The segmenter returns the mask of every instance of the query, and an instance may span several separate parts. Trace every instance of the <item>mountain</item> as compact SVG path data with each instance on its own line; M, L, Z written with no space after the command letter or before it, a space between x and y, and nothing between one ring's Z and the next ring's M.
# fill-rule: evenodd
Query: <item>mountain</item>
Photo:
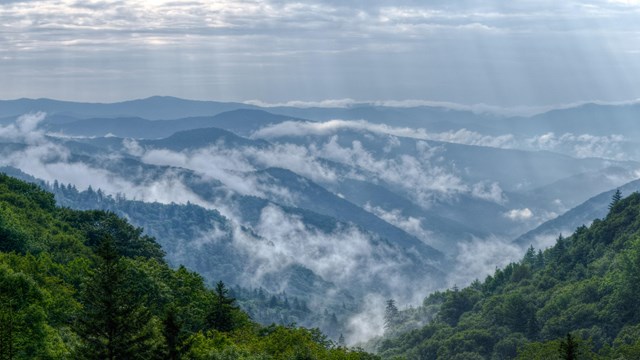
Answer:
M477 113L465 110L458 110L437 106L421 106L403 107L381 106L373 104L361 103L342 108L328 107L323 108L317 107L304 108L286 107L269 107L269 111L274 113L319 121L324 121L333 119L356 120L366 120L373 123L402 127L419 128L426 128L432 131L449 131L464 128L481 131L487 130L483 124L489 123L493 120L501 119L503 117Z
M577 128L583 133L598 135L621 134L637 140L640 136L640 132L635 125L640 111L640 104L614 105L605 105L589 103L580 106L554 110L534 116L529 119L520 119L515 127L519 131L525 132L540 131L539 129L544 129L544 131L552 131L559 134L570 132L575 132Z
M255 323L240 309L224 283L218 282L214 289L208 288L198 274L187 271L184 267L171 270L163 260L163 253L155 240L113 213L101 211L80 211L55 206L53 195L42 190L37 186L0 174L0 295L3 301L0 306L1 357L15 359L103 358L107 357L133 359L166 358L208 359L212 357L289 359L294 354L330 359L376 359L374 355L337 346L319 331L287 326L261 326Z
M177 151L192 149L205 148L221 142L227 147L253 146L259 148L267 147L269 143L263 140L253 140L241 137L229 131L217 128L198 128L191 130L180 131L175 133L168 137L155 140L142 140L138 143L144 147L163 149L161 148Z
M46 112L52 117L52 122L62 124L70 122L74 119L133 117L155 120L167 120L194 117L209 117L225 112L242 109L261 110L291 118L298 118L322 121L334 119L357 120L363 119L373 123L412 128L425 128L431 131L444 132L466 129L489 135L501 135L507 133L524 136L541 135L550 132L560 135L566 133L578 133L600 135L622 134L632 139L640 139L640 134L635 128L635 120L640 110L640 104L626 104L610 105L590 103L576 106L552 110L529 117L508 117L464 110L458 110L440 106L411 106L405 107L383 106L367 103L354 104L344 107L293 107L289 106L261 107L242 103L188 100L165 96L155 96L150 98L112 103L86 103L40 99L0 100L0 118L4 118L3 123L25 113L41 111Z
M530 249L521 260L498 270L482 282L478 281L463 289L456 288L428 296L419 308L399 312L392 302L386 306L386 336L369 344L384 358L459 359L565 359L571 351L573 358L600 359L638 358L640 354L640 343L637 332L640 327L640 307L634 296L640 270L640 244L637 239L640 234L640 194L634 193L624 199L616 201L604 218L595 220L590 227L580 226L572 236L558 239L555 245L543 252Z
M425 226L424 230L443 233L435 228L448 226L436 220L440 217L451 223L463 223L474 237L485 237L489 234L510 238L517 236L564 211L573 204L577 204L604 189L621 185L635 178L636 163L591 158L581 159L546 151L528 151L459 144L381 134L373 131L344 128L319 132L313 131L293 133L284 131L280 136L273 132L263 138L278 146L295 146L313 151L320 158L343 163L360 170L367 183L384 185L387 190L411 201L399 207L374 205L377 194L372 194L371 205L389 218L399 212L406 221L407 216L432 222L432 226ZM348 176L336 184L322 185L365 207L367 202L357 198L358 189L342 187L342 182L358 180L357 176ZM510 218L508 214L524 210L529 216ZM420 206L423 210L410 212L410 203ZM453 245L438 240L443 251ZM450 239L464 239L465 235L452 233Z
M62 122L58 116L48 116L43 127L48 131L66 136L83 137L100 137L109 136L154 139L167 137L177 132L202 128L215 127L247 135L254 131L271 124L286 121L301 121L298 119L269 113L261 110L245 109L239 109L219 113L213 116L180 118L168 120L150 120L138 117L90 118L71 121L66 117Z
M269 168L256 173L263 183L267 182L272 186L283 186L293 193L295 206L306 209L338 219L358 225L364 229L368 229L412 252L416 252L435 262L442 261L442 255L436 250L426 245L418 239L393 226L350 202L328 191L322 187L288 170L279 168ZM429 264L424 264L425 269L429 268Z
M4 172L38 184L54 193L59 205L79 210L98 209L110 211L145 229L145 234L155 237L167 255L167 261L175 267L183 266L202 275L206 283L211 286L220 280L232 285L238 294L243 294L242 304L252 315L254 320L267 325L273 321L284 324L295 322L303 326L318 327L336 339L341 333L348 335L346 327L348 319L361 311L362 299L366 294L373 292L387 296L393 293L410 295L412 283L428 280L431 288L444 286L442 269L446 266L440 253L400 230L343 200L342 207L334 211L341 220L301 208L280 205L261 198L236 195L223 197L227 206L233 206L236 212L230 219L214 209L207 209L194 204L165 204L128 200L122 195L111 196L96 188L80 191L70 185L46 184L14 168L1 168ZM197 187L211 188L211 183L203 183L198 179L188 180L191 175L183 174L186 185L192 184L195 192L215 200L217 189L208 196ZM310 198L317 200L328 195L327 191L305 179L288 174L316 190L307 192ZM142 172L134 161L121 171L127 173L150 173L149 169ZM304 312L295 307L284 307L283 300L304 302ZM357 228L347 219L359 220L358 215L368 222ZM350 267L359 268L359 272L341 273L335 271ZM263 299L244 289L261 289ZM331 208L336 206L329 199L320 202ZM388 284L386 279L403 279L398 284ZM270 301L269 297L278 295L281 302ZM270 169L266 172L278 175L280 169ZM162 169L157 169L159 178L163 177ZM328 268L326 264L334 264L335 268Z
M154 120L163 120L202 116L212 116L227 111L241 109L255 109L255 106L238 103L186 100L173 97L161 96L155 96L150 98L112 103L85 103L53 100L49 99L32 99L0 100L0 117L15 117L27 113L43 111L51 115L69 116L80 119L100 117L113 118L127 116L144 118Z
M536 228L518 237L514 242L522 246L536 245L547 242L556 238L561 234L565 235L584 225L589 225L594 219L598 219L605 216L613 195L617 189L613 189L599 194L561 215L542 224ZM631 194L640 191L640 180L634 180L617 188L624 194Z

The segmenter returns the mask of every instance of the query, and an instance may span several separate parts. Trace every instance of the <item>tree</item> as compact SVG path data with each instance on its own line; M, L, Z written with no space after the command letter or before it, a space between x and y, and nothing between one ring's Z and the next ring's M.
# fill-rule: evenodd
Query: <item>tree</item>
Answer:
M135 292L125 263L118 254L116 247L110 238L105 238L100 245L97 252L98 257L97 266L92 276L86 281L84 290L81 296L84 307L78 320L77 331L83 342L79 356L89 359L149 359L156 350L151 341L153 334L151 326L152 317L149 311L143 306L144 298Z
M390 299L386 301L386 305L384 321L384 326L385 330L389 330L398 324L399 320L399 315L400 317L399 311L395 304L395 300Z
M166 350L164 355L166 359L172 360L176 360L181 358L182 343L181 339L182 331L182 325L177 316L175 307L170 306L165 315L163 322L163 333L165 340Z
M46 318L43 301L43 295L34 280L26 274L14 271L0 264L0 359L13 359L38 358L45 357L46 332L44 327Z
M560 344L560 355L563 360L578 360L578 345L571 334L567 333L566 337L566 341L562 341Z
M233 330L236 326L235 315L239 312L239 308L235 304L235 299L228 295L228 290L222 281L219 281L216 285L213 295L213 301L211 310L208 314L206 319L208 327L219 331L226 332Z
M611 211L615 205L619 203L621 201L622 197L621 191L618 188L613 195L610 203L608 207L609 211Z

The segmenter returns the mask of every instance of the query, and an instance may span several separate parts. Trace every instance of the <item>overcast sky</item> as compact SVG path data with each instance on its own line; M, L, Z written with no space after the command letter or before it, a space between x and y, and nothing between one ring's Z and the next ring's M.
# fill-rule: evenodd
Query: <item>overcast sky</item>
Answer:
M562 104L583 101L620 101L640 98L640 0L500 0L399 0L395 1L367 0L290 1L282 0L218 0L212 1L128 0L124 1L62 0L40 1L0 0L0 98L39 97L88 101L111 101L167 94L184 98L240 101L253 99L269 102L352 98L358 100L399 100L412 99L506 106Z

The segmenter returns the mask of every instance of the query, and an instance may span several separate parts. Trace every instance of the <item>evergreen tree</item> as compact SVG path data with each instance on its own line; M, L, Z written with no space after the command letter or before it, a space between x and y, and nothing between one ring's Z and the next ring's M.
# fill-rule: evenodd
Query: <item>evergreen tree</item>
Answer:
M207 316L207 323L210 328L225 332L233 330L236 326L235 321L235 314L240 310L235 304L235 298L228 296L228 290L222 281L218 281L214 290L213 299L211 310Z
M0 359L24 359L45 357L44 351L46 335L44 327L45 319L43 296L34 281L24 273L16 273L0 264Z
M177 316L175 307L171 306L167 311L163 323L163 333L165 340L166 347L165 358L171 360L176 360L181 358L181 348L182 343L181 339L182 329L182 325Z
M536 261L536 253L534 248L532 244L527 250L523 259L522 264L525 264L530 266L534 266Z
M567 333L566 337L566 341L562 341L560 344L560 355L563 360L578 360L578 345L571 334Z
M609 211L611 211L615 205L619 203L621 201L622 197L621 191L618 188L613 195L610 203L608 207Z
M97 253L98 257L97 266L93 275L86 281L82 299L84 307L78 320L77 333L83 341L79 356L88 359L147 359L151 357L156 349L149 343L152 337L152 330L150 326L151 314L143 305L144 299L135 292L130 281L126 265L119 256L112 240L105 238L99 247Z
M394 327L398 323L399 319L399 311L395 304L395 300L391 299L386 301L386 305L384 321L384 327L386 331Z

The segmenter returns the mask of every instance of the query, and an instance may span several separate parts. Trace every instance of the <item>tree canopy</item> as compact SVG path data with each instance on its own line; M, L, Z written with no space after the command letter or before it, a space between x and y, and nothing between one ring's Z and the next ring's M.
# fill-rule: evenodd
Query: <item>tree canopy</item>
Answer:
M636 300L640 285L640 194L635 193L623 199L617 191L613 197L609 214L603 219L596 219L589 227L581 226L569 237L558 237L556 244L545 251L536 251L531 247L521 260L496 271L482 282L478 281L463 289L454 289L429 295L419 309L401 312L404 321L418 323L422 320L429 323L409 331L387 331L387 336L371 344L384 358L435 359L460 357L486 359L640 359L640 303ZM406 325L399 323L398 329Z
M222 281L213 289L208 288L201 276L182 267L171 269L164 260L164 254L155 240L112 213L100 211L78 211L56 207L53 196L34 185L0 174L0 359L267 359L280 360L298 358L327 359L373 359L377 358L360 350L336 346L316 330L286 326L261 326L250 320L247 314L238 308Z

